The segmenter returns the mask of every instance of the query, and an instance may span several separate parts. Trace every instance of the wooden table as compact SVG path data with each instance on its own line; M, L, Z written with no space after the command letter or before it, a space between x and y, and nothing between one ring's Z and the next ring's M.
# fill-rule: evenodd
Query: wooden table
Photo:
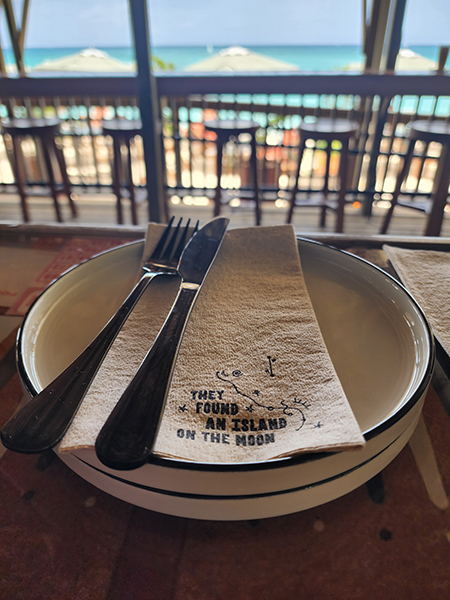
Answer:
M20 455L3 449L0 464L0 598L11 600L139 600L286 599L409 599L450 597L450 517L445 489L450 489L450 421L446 409L446 395L440 381L435 382L443 399L442 403L434 388L427 394L422 421L411 442L383 472L368 484L333 502L300 513L259 521L237 522L196 521L154 513L127 504L95 488L67 468L52 451L39 456ZM15 368L14 346L17 329L32 298L63 270L98 251L144 236L144 229L84 229L68 227L0 226L0 422L5 423L22 400L22 389ZM401 240L389 237L361 239L338 236L314 236L386 266L386 258L380 249L383 242L450 250L450 240L414 238ZM20 271L20 277L11 277L11 263Z

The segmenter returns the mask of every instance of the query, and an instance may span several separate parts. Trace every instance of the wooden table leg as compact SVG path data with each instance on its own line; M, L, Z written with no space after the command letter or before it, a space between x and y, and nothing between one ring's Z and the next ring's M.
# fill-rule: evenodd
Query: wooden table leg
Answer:
M295 182L291 194L290 204L287 217L286 223L291 223L295 206L296 197L298 190L298 181L300 176L301 164L305 147L306 138L302 137L299 149L299 151L296 172Z
M401 172L397 178L396 184L390 206L388 211L383 221L382 226L380 230L380 234L386 234L391 220L393 215L393 212L397 204L403 182L406 178L409 170L413 155L415 144L415 140L411 140L409 143L408 148L403 161L403 166Z
M117 220L118 224L123 224L123 212L121 196L121 171L120 167L121 161L121 145L119 140L114 137L113 140L113 167L112 172L113 186L114 192L116 196L117 202Z
M54 172L49 151L49 146L51 142L48 138L44 137L40 139L46 168L52 197L53 199L56 216L58 222L63 222L63 220L58 200L57 192L55 184Z
M320 212L319 227L324 228L326 224L327 202L328 202L329 186L330 167L331 159L331 142L327 142L326 155L326 167L324 183L322 204ZM342 159L342 151L341 153L341 161Z
M10 162L20 198L23 218L24 222L30 222L30 217L27 202L27 198L25 190L25 184L26 180L24 163L21 148L21 143L19 139L11 135L11 144L5 142Z
M66 165L63 150L62 141L53 138L53 147L60 171L64 191L68 198L70 208L71 212L74 217L78 216L78 211L75 203L72 197L69 178L68 177Z
M138 219L136 203L135 193L132 174L132 165L131 146L131 142L128 138L126 141L127 149L127 176L129 188L130 198L131 211L132 223L137 226L138 223Z
M219 136L218 136L216 144L217 150L216 171L217 169L217 184L215 196L214 216L219 216L221 212L221 200L222 192L221 183L222 167L222 163L223 143Z
M257 154L256 138L252 134L251 145L251 155L250 162L252 170L253 183L254 189L255 213L255 220L257 226L261 225L261 213L260 192L258 182Z
M444 212L448 196L448 190L450 182L450 148L447 146L443 146L435 181L435 189L432 196L432 206L425 230L424 236L439 236L440 234L444 217Z
M336 224L335 229L336 233L343 233L344 223L344 217L346 201L346 197L348 173L348 140L342 142L339 171L340 169L340 187L337 211Z

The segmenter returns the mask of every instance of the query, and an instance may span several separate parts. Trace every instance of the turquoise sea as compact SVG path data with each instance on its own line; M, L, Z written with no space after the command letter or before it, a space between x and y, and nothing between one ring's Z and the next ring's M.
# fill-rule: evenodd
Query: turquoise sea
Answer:
M302 71L309 72L334 72L342 70L351 63L364 62L360 46L248 46L250 50L293 64ZM177 71L183 71L187 66L209 57L224 48L223 46L217 47L193 46L186 47L178 46L153 47L152 51L155 56L167 63L171 63ZM84 48L46 48L32 49L25 49L25 63L29 70L46 60L58 59L81 51ZM126 47L102 47L101 49L116 59L126 62L131 62L134 58L133 48ZM411 46L410 49L429 59L437 61L439 46ZM13 57L11 51L5 49L5 57L6 63L13 63Z

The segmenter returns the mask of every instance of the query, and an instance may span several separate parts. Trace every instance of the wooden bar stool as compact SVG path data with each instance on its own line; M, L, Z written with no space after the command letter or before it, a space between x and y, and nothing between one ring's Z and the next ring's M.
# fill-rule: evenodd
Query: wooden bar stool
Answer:
M295 206L311 206L311 202L305 202L301 204L296 204L301 164L308 139L327 142L327 152L326 168L323 192L323 198L320 204L320 227L324 227L326 222L326 213L327 209L335 210L337 214L335 229L337 233L343 233L344 217L344 212L346 201L347 182L348 172L349 141L357 135L359 127L356 122L343 119L318 118L315 122L302 122L299 129L300 137L300 143L295 182L290 201L287 219L287 223L291 223ZM332 141L339 141L342 145L340 152L339 177L340 181L340 187L337 208L328 203L331 150Z
M259 124L253 121L233 120L213 120L204 123L205 130L216 133L217 155L216 167L217 175L217 184L215 196L214 212L214 216L220 215L222 203L222 190L221 183L223 146L232 138L237 138L241 133L250 134L251 138L251 146L250 169L253 181L253 196L255 204L255 219L258 226L261 224L261 212L257 171L256 132L259 128Z
M439 236L442 226L450 182L450 124L442 122L419 120L411 123L408 137L409 139L407 151L404 158L403 167L397 179L390 207L380 229L380 234L385 234L388 229L394 210L397 205L424 211L429 213L424 233L425 236ZM425 143L436 142L442 144L442 150L431 196L429 206L418 206L411 202L398 202L402 185L407 177L413 156L415 145L418 140Z
M78 215L76 206L71 196L70 183L67 173L61 141L58 137L60 128L60 120L56 118L46 119L12 119L2 124L2 132L10 136L13 145L6 144L9 158L20 197L23 218L26 223L30 220L27 202L26 180L25 165L21 145L23 139L28 136L33 138L36 144L39 140L46 168L48 181L58 223L63 221L61 210L58 199L58 195L61 191L55 179L54 166L52 158L56 159L62 182L62 192L67 195L71 212L74 217Z
M137 136L142 134L142 120L114 119L102 123L102 127L103 135L112 137L113 143L113 155L112 176L114 193L117 199L117 222L123 225L122 188L127 188L129 192L132 223L138 225L137 206L136 196L132 178L132 170L131 141ZM124 176L121 149L124 144L127 150L126 177Z

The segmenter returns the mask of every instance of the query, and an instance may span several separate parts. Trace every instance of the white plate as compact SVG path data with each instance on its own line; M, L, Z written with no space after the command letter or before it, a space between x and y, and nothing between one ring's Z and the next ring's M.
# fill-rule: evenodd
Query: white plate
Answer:
M419 411L407 428L392 444L366 461L335 476L329 477L314 484L295 486L293 482L289 488L273 492L263 492L251 494L226 493L206 494L173 492L138 483L132 484L123 478L123 472L107 473L102 469L98 470L80 460L79 456L67 455L59 455L72 470L97 487L112 495L132 504L167 514L197 519L220 520L244 520L265 518L293 513L327 503L352 491L367 481L387 466L397 455L408 441L416 426L420 415Z
M160 459L135 471L119 472L108 469L98 461L93 450L80 450L62 459L80 475L103 490L140 506L176 515L210 519L243 519L284 514L323 503L346 493L371 478L397 454L409 438L418 419L434 366L434 347L431 331L419 307L401 285L384 272L347 253L306 240L298 240L299 250L308 290L329 352L353 410L367 441L363 450L317 455L312 454L264 463L237 465L213 465ZM19 370L24 384L31 395L51 381L89 342L117 308L129 290L138 269L143 247L141 241L104 253L76 267L54 282L38 299L28 312L20 333L18 347Z

